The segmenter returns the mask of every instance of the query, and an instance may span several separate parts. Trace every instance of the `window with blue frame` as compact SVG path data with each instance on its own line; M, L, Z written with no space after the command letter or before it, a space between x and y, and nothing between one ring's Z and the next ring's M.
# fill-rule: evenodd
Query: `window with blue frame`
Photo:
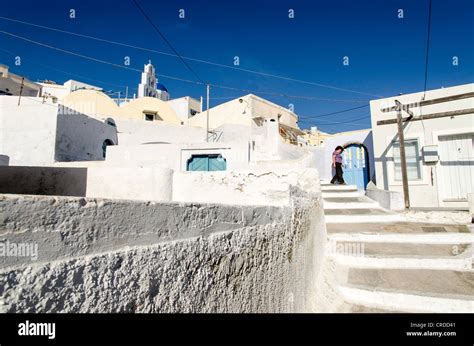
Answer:
M219 154L205 154L201 155L194 155L188 160L187 165L187 171L225 171L227 167L226 164L226 159Z

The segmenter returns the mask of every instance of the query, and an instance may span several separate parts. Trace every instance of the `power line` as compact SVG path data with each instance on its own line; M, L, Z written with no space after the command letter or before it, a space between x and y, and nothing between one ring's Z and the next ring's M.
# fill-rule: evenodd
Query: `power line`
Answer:
M142 71L134 68L109 62L77 53L59 48L49 45L36 41L17 35L4 31L0 31L0 33L26 41L31 43L51 49L72 55L83 58L89 60L101 63L110 65L128 70L139 72L143 72Z
M237 88L233 87L220 85L211 83L208 84L211 86L217 88L229 90L240 91L244 92L249 93L259 94L272 96L292 98L312 100L323 101L349 102L368 102L366 101L358 101L352 100L350 101L338 99L331 99L315 97L298 95L293 95L282 93L270 92L260 91L256 91L248 89Z
M367 124L352 122L330 122L326 123L320 123L322 124L315 123L321 126L326 126L343 125L354 125L363 126L367 126Z
M4 31L0 31L0 33L23 40L27 42L51 49L92 61L136 72L142 72L141 70L127 66L122 65L99 59L82 54L59 48L46 44ZM353 101L329 99L297 95L292 95L281 93L258 91L214 84L209 83L210 86L217 88L229 90L240 91L247 93L249 93L265 95L281 97L302 99L322 101L331 101L354 102L367 102L365 101ZM201 82L162 74L157 74L158 77L170 79L200 85L206 84Z
M33 63L58 72L88 80L102 84L112 86L123 88L125 88L128 86L116 84L99 80L73 73L72 73L62 70L56 68L36 61L32 59L26 59L22 58L22 59L33 62ZM0 51L2 51L13 56L16 54L10 51L0 48ZM134 88L129 88L129 90L134 90Z
M51 49L75 56L85 59L104 64L132 71L141 73L142 71L138 69L110 62L92 57L60 48L59 48L33 40L17 35L4 31L0 31L0 33L20 39L31 43ZM160 74L159 73L159 77L171 79L190 83L199 84L203 84L200 82L171 76Z
M369 104L365 104L365 105L360 106L347 109L339 111L328 113L320 115L306 116L300 116L300 119L309 119L325 117L327 116L334 115L350 111L363 108L369 106Z
M339 122L342 123L350 123L352 122L361 120L366 119L371 117L371 115L369 114L365 114L364 116L356 119L349 119L345 121Z
M171 49L179 58L188 69L201 83L205 84L204 82L199 76L183 58L177 51L174 47L166 37L161 31L153 22L138 2L137 0L133 0L134 3L139 10L146 19L152 26L155 30Z
M214 62L201 59L194 58L172 54L147 48L128 44L96 37L88 35L80 34L68 31L32 23L6 17L0 16L0 19L49 30L94 40L107 43L126 47L149 52L168 56L177 57L187 60L234 70L250 73L273 78L294 82L330 89L346 92L355 93L368 96L374 96L379 98L384 96L367 93L349 89L332 86L330 85L283 76L243 68ZM362 102L360 101L352 101L355 102Z
M361 120L366 119L371 116L366 114L362 117L350 119L348 119L345 121L339 121L335 122L326 120L315 120L316 123L322 122L325 123L332 124L330 123L339 124L348 124Z

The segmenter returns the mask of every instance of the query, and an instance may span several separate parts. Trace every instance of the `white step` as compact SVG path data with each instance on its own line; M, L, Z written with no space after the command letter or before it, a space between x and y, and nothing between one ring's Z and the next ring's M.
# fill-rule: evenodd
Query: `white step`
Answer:
M337 264L359 268L394 269L421 269L444 270L467 271L472 271L472 258L467 256L462 258L448 257L433 258L399 257L375 257L353 256L338 254L331 254L329 256L335 259Z
M376 234L370 233L366 234L362 233L336 233L328 234L328 239L334 241L357 242L364 242L405 243L428 244L449 244L474 243L474 234L468 233L443 233L435 234L431 233L423 234L411 234L389 233L385 232Z
M399 214L391 214L369 215L361 215L358 214L354 215L325 215L325 223L345 223L349 224L354 223L371 223L390 222L394 222L403 220L403 217ZM350 227L350 225L347 226Z
M350 191L332 192L328 192L322 191L322 194L323 198L342 197L357 197L364 196L364 192L360 191Z
M321 190L324 191L328 190L347 191L353 191L357 190L357 186L355 185L335 185L329 184L331 185L321 185Z
M472 313L474 310L474 300L446 298L435 297L393 292L375 291L349 287L339 286L339 291L346 302L354 305L358 305L378 309L404 312L439 313Z
M325 210L336 209L340 209L344 208L351 209L372 209L377 208L382 209L377 202L352 202L344 203L334 202L330 202L324 201L323 204L324 204L324 208Z

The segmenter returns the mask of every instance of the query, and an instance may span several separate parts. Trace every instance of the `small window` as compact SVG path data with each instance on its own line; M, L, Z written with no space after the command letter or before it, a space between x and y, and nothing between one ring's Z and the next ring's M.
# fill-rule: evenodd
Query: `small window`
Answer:
M407 174L408 180L421 180L421 159L419 154L418 141L416 138L411 140L405 140L405 152L407 167ZM395 181L401 181L402 179L401 169L400 154L400 145L398 141L393 144L393 151L394 169Z
M196 110L192 109L190 109L190 115L193 116L197 114L198 112Z
M147 113L143 116L145 116L145 120L148 121L153 121L154 119L154 114L150 114Z
M218 154L212 154L210 155L192 155L190 159L187 162L187 171L225 171L227 168L227 164L226 160L222 155Z

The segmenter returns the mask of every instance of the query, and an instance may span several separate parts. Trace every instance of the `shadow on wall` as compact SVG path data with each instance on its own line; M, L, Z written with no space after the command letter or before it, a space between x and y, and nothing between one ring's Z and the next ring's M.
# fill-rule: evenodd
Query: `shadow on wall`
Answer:
M85 197L87 184L87 168L67 168L43 167L8 166L0 167L0 193L9 194L47 195L66 196L74 196Z
M383 152L380 156L381 157L374 159L378 162L382 162L383 186L378 188L381 188L385 190L389 190L388 173L388 171L387 162L394 161L393 157L388 157L387 155L393 146L394 142L397 142L399 139L398 132L396 132L392 139ZM405 128L411 123L407 122L403 122L403 131L405 131ZM374 178L374 182L376 183L375 180Z
M103 122L80 113L66 107L62 107L61 112L57 117L55 152L55 160L60 162L75 161L85 161L104 160L105 156L106 146L118 144L116 125L110 123L110 118Z

